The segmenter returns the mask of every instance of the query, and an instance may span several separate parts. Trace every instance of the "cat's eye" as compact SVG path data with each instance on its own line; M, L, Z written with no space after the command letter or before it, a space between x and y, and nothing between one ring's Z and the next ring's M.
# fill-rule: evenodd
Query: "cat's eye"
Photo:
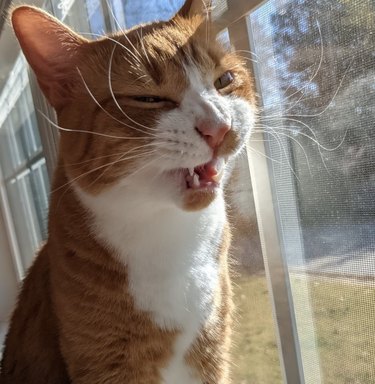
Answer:
M128 106L129 104L137 108L149 109L170 108L174 108L178 106L176 102L168 98L159 96L149 95L139 96L130 96L126 98Z
M145 103L158 103L168 101L167 99L155 96L138 96L134 97L134 100Z
M231 84L233 82L234 78L233 74L229 71L227 71L215 81L214 85L217 90L223 89L224 88Z

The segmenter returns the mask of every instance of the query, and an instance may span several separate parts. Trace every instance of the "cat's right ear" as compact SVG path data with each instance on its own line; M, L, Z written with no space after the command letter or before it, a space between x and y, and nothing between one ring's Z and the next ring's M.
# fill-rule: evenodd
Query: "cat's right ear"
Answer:
M197 14L204 15L209 19L210 17L212 5L212 0L185 0L184 4L178 12L177 15L178 15L185 18L191 17Z
M76 34L56 19L40 9L29 6L21 6L14 9L11 16L11 21L16 35L18 39L23 52L26 58L36 75L39 85L52 106L58 109L64 105L69 98L71 86L76 80L77 72L76 67L80 48L87 41Z

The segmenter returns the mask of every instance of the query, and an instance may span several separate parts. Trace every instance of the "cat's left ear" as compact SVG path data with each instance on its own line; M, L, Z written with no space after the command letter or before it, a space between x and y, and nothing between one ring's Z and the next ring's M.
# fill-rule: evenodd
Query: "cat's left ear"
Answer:
M177 14L178 15L185 18L188 18L198 14L203 15L207 17L207 19L210 19L212 7L212 0L185 0L185 2Z
M75 82L77 82L77 68L81 47L88 41L75 33L55 18L38 8L30 6L21 6L14 9L11 16L11 21L16 35L26 58L36 75L39 84L43 92L53 107L57 109L61 108L69 99L70 93Z

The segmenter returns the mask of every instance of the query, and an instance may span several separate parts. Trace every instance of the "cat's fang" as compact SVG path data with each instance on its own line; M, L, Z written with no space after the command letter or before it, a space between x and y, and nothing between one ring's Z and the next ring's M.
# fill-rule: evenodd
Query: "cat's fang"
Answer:
M188 167L189 175L193 177L194 175L194 167L190 167L189 169Z
M193 187L198 188L200 186L199 177L196 173L194 173L193 180Z

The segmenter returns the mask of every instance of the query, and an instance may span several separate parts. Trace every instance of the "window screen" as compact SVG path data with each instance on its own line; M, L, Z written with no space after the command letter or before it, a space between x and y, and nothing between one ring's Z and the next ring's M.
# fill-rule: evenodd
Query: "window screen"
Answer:
M267 1L248 17L249 35L252 41L256 75L262 102L262 112L258 129L264 133L284 263L287 269L296 327L296 335L305 382L313 384L375 383L375 281L375 72L374 68L375 28L375 3L371 0L309 0Z

